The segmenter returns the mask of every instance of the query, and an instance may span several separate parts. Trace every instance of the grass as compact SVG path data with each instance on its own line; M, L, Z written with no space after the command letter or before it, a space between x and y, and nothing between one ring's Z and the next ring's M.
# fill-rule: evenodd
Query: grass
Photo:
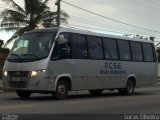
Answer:
M15 92L15 90L5 89L3 87L3 83L1 79L0 80L0 92Z
M15 92L15 90L7 89L2 88L4 87L0 87L0 93L1 91L5 93L11 92Z

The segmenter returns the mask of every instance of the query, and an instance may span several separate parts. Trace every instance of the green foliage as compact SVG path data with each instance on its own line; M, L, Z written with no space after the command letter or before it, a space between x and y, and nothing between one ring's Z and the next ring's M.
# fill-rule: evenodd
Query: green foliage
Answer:
M134 38L145 39L146 40L150 40L154 42L155 38L154 36L146 37L145 37L141 35L138 35L138 34L134 36Z
M9 54L10 50L7 48L0 48L0 54Z
M156 37L150 36L149 39L154 42L155 38Z
M0 40L0 47L1 49L3 44L4 44L2 40Z
M6 93L10 93L17 92L15 90L11 89L6 89L2 87L0 87L0 93L2 90L2 92Z
M2 69L5 61L9 53L9 49L5 48L0 48L0 80L2 77Z
M45 0L44 2L41 0L24 0L24 9L14 2L14 0L4 0L2 1L9 5L11 9L4 9L0 14L0 18L2 18L1 24L2 30L9 31L15 31L15 34L6 42L5 46L9 44L12 40L17 38L23 34L24 32L36 29L40 26L47 27L51 27L56 25L56 23L54 22L57 16L55 12L50 11L50 9L47 5L47 4L49 0ZM67 13L63 12L61 12L61 22L66 23L67 23L67 19L69 16Z

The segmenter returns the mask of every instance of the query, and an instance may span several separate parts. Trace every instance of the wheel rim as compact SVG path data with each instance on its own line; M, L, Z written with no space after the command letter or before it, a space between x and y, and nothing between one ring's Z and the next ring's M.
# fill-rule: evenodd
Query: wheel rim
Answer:
M57 91L59 96L62 97L66 95L66 89L64 85L59 85Z

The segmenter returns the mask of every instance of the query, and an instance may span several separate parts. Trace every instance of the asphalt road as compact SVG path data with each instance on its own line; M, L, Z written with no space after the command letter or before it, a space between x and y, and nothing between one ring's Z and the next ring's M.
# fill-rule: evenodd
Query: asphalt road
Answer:
M72 92L68 99L59 101L53 99L50 95L36 94L32 94L32 96L27 100L21 100L21 99L17 97L15 93L0 93L0 113L24 114L128 114L132 113L136 114L147 113L160 113L160 86L155 86L157 87L136 89L135 95L131 96L119 96L118 92L116 91L111 92L107 91L103 91L105 92L100 96L94 97L90 95L87 91L85 92L78 92L78 94L75 93L77 92Z

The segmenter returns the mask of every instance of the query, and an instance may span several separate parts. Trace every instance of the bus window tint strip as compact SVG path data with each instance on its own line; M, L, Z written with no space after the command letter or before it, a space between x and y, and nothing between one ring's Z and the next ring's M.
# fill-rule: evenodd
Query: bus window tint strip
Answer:
M62 33L65 35L65 39L69 39L67 40L70 41L65 49L71 49L69 50L71 53L71 55L73 59L86 59L105 60L117 60L124 61L147 62L155 62L156 60L156 54L154 54L154 46L150 43L139 42L135 41L131 41L119 39L103 37L104 38L100 37L82 34L72 33ZM66 57L64 58L69 58L69 55L70 53L67 53Z

